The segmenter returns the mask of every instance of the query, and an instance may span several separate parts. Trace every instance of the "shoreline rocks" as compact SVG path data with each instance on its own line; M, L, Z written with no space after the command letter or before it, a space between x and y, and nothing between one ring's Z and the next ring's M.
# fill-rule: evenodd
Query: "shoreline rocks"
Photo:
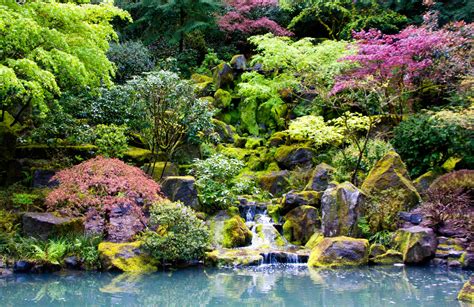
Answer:
M418 226L414 226L409 228L405 228L397 230L393 238L393 247L402 253L404 262L410 264L418 264L426 262L435 256L436 249L438 244L436 236L432 229Z
M326 238L314 247L310 255L308 262L308 267L330 267L353 266L365 265L368 264L369 246L368 240L364 239L358 239L342 236L340 237Z

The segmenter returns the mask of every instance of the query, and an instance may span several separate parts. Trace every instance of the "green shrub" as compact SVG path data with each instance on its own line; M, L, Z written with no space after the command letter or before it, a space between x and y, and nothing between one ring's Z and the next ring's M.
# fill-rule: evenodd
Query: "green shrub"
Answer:
M128 149L127 140L125 133L127 129L125 126L117 126L112 124L110 125L100 125L96 126L94 130L96 135L95 144L98 148L98 154L108 157L114 158L115 157L122 157L124 152Z
M32 246L34 251L32 257L36 260L43 262L59 265L64 258L66 254L68 248L68 244L63 238L58 240L51 240L46 244L33 244Z
M34 204L35 200L39 198L39 195L34 194L22 193L15 193L12 198L12 202L15 209L21 209L27 211L31 210L30 209Z
M144 246L150 252L153 257L162 262L188 261L198 259L203 256L209 241L209 231L203 221L197 218L195 213L191 208L187 207L180 203L174 203L168 201L161 203L157 203L152 206L150 210L149 229L143 235Z
M468 168L474 167L474 110L468 109L458 112L451 111L447 110L438 112L425 112L411 116L394 129L394 137L391 142L406 164L409 169L412 176L416 177L431 169L439 166L449 158L454 156L463 158L463 164Z
M0 233L4 233L9 235L13 235L14 234L18 231L19 227L19 222L18 217L17 215L5 210L1 209L0 210Z
M154 66L154 62L151 54L147 47L145 47L141 41L127 41L122 43L111 43L108 51L107 56L110 61L114 62L117 67L115 78L117 82L121 83L135 75L139 75L140 73L152 70Z

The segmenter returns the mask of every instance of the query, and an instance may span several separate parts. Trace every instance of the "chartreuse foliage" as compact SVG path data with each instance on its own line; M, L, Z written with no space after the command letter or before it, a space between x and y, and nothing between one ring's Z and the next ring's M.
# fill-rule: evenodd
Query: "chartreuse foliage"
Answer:
M79 92L91 88L111 84L115 69L114 65L108 60L105 54L109 46L109 41L118 38L110 22L115 18L131 19L127 13L109 4L92 5L90 4L78 5L67 3L28 1L22 6L11 0L0 5L0 70L0 96L4 107L15 104L26 105L30 104L39 111L40 117L48 111L48 104L63 91Z

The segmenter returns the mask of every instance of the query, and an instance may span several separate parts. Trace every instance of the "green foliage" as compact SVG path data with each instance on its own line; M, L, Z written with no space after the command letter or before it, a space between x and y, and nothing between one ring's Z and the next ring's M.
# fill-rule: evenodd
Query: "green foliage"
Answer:
M61 260L63 259L66 254L68 246L64 239L57 240L51 240L46 244L38 245L34 244L32 245L33 251L32 257L36 260L43 262L59 265Z
M104 156L113 158L118 157L118 158L122 157L124 152L128 149L127 140L125 133L127 129L127 126L105 125L100 125L95 126L94 131L96 136L95 141L95 145L99 148L97 153Z
M81 260L86 268L100 268L100 263L98 247L99 243L102 241L102 237L98 236L86 236L79 236L72 238L68 238L68 242L71 242L68 252L70 254L78 256Z
M413 115L401 122L399 126L394 129L394 137L392 143L408 167L412 176L417 176L433 168L438 167L449 158L454 156L463 158L463 163L470 169L474 164L474 111L470 109L460 111L455 111L445 110L437 112L429 111Z
M12 199L13 206L17 209L28 211L33 207L34 203L39 197L40 196L35 194L21 193L14 193Z
M334 180L339 182L350 181L352 173L356 167L360 152L355 144L351 143L350 145L339 151L338 150L332 160L331 164L336 170L334 173ZM391 144L380 139L369 139L361 160L359 167L360 173L359 172L357 182L362 182L375 163L383 157L388 152L393 149ZM361 145L364 141L364 140L358 141Z
M110 48L107 52L107 56L110 61L114 62L117 68L115 79L117 82L122 83L134 76L152 70L154 67L154 60L148 48L144 46L141 41L128 41L121 43L111 43Z
M193 174L197 178L196 183L198 188L199 196L202 205L204 205L209 212L217 209L224 209L234 204L237 199L233 186L232 179L237 176L244 167L244 163L237 159L229 158L221 154L215 154L205 160L195 160L193 168Z
M357 222L357 225L362 236L363 237L368 239L370 243L372 243L381 244L385 246L389 246L391 242L393 233L387 230L383 230L375 232L376 233L372 232L371 227L366 217L360 217Z
M166 262L187 261L199 259L203 256L209 242L209 230L202 220L198 219L194 211L180 203L174 203L167 201L162 203L157 203L152 206L150 210L149 229L143 235L144 247L148 249L153 257L162 262Z
M3 209L0 209L0 233L3 233L7 235L12 235L16 233L19 229L20 224L19 223L18 216L10 212Z
M215 53L213 49L208 48L205 56L204 59L201 64L195 71L195 73L202 74L210 76L212 75L211 69L218 65L218 64L222 62L219 58L216 52Z
M117 38L110 21L115 18L129 19L129 15L109 4L91 5L87 4L79 6L75 4L37 1L29 1L21 5L13 1L0 5L0 47L2 51L0 59L0 95L4 105L30 105L34 107L40 117L44 117L49 108L48 104L62 92L67 91L78 92L112 83L111 79L115 70L113 65L107 58L105 54L109 47L108 41Z

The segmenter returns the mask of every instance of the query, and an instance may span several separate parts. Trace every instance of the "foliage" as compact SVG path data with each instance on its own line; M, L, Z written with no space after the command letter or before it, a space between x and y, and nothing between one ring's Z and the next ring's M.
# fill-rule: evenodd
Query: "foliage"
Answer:
M268 32L281 36L291 36L292 33L280 25L274 20L270 19L270 15L271 9L276 8L279 2L275 0L227 0L227 12L218 18L218 24L221 30L229 33L240 32L247 35L256 34L260 34Z
M212 75L211 69L213 68L222 62L219 58L217 54L213 49L209 48L208 48L205 56L204 59L201 64L195 71L195 73L207 75Z
M357 224L359 230L362 236L368 239L370 243L375 244L381 244L385 246L389 246L392 240L392 237L393 233L387 230L383 230L375 232L376 233L372 232L371 227L366 217L364 216L363 216L358 219Z
M410 116L394 129L394 137L391 142L408 167L412 176L418 176L430 169L438 167L449 158L453 156L462 157L464 165L471 166L474 164L474 126L473 118L474 114L472 109L466 109L458 112L447 110L437 112L429 111L424 112Z
M95 144L98 148L97 153L105 157L118 158L122 157L124 152L128 149L127 138L125 134L127 127L123 126L109 125L101 125L94 126L95 138Z
M117 17L125 20L129 20L129 15L125 12L116 8L109 4L92 5L88 4L78 6L70 3L66 3L35 1L29 1L21 5L13 1L9 1L0 6L0 48L2 52L0 56L0 96L3 103L2 108L21 105L25 108L30 105L34 107L40 117L44 117L49 108L48 104L63 91L79 92L91 88L96 88L103 84L110 86L115 69L113 65L107 58L105 54L109 47L108 42L117 38L110 21Z
M108 51L107 52L107 57L116 65L117 69L115 79L117 82L122 83L134 76L152 70L154 67L154 60L148 48L144 46L141 41L126 41L122 43L111 43Z
M233 189L232 179L237 176L244 167L244 163L237 159L229 158L221 154L215 154L205 160L195 160L193 168L193 175L197 178L196 185L198 188L199 197L202 205L206 207L207 211L212 211L218 209L225 209L236 202L237 196Z
M353 142L343 149L337 152L332 159L331 165L337 170L334 173L334 179L339 182L350 181L352 172L356 167L359 156L359 150L355 144ZM363 154L363 157L359 166L359 171L357 181L362 182L368 173L378 160L380 160L385 154L391 150L393 150L391 144L380 139L369 139Z
M166 262L187 261L199 259L203 256L209 242L209 231L203 221L198 219L194 211L180 203L173 203L169 201L157 203L152 206L150 211L149 228L143 235L144 246L149 250L152 256L162 262Z
M13 193L12 201L13 205L16 209L20 209L24 210L28 212L33 206L35 201L39 198L39 195L26 193L15 193L14 195Z
M46 244L42 246L40 245L33 244L32 247L34 249L33 256L32 254L33 259L45 262L54 264L59 265L61 260L63 259L67 251L67 242L62 239L58 240L51 240Z
M4 233L7 235L12 235L16 233L19 229L20 224L19 223L17 215L6 210L2 209L0 209L0 233Z
M100 263L98 247L99 243L102 241L102 237L98 236L91 236L86 235L82 236L78 236L71 238L67 238L67 241L70 242L70 247L68 250L68 254L77 255L83 263L86 268L100 268Z
M98 212L104 212L111 209L120 204L126 203L131 205L131 209L143 220L145 220L143 210L148 206L161 198L159 185L149 178L138 168L127 165L123 162L117 159L109 159L101 157L97 157L57 173L53 178L60 182L59 186L52 191L46 198L46 204L49 210L59 212L66 215L73 216L82 216L94 209Z
M408 22L406 17L381 6L378 1L372 0L359 1L345 0L313 0L299 1L285 0L286 7L294 11L298 6L303 8L291 21L289 28L297 32L306 36L321 37L326 37L332 39L349 39L353 31L358 31L373 28L379 29L385 32L396 32Z

